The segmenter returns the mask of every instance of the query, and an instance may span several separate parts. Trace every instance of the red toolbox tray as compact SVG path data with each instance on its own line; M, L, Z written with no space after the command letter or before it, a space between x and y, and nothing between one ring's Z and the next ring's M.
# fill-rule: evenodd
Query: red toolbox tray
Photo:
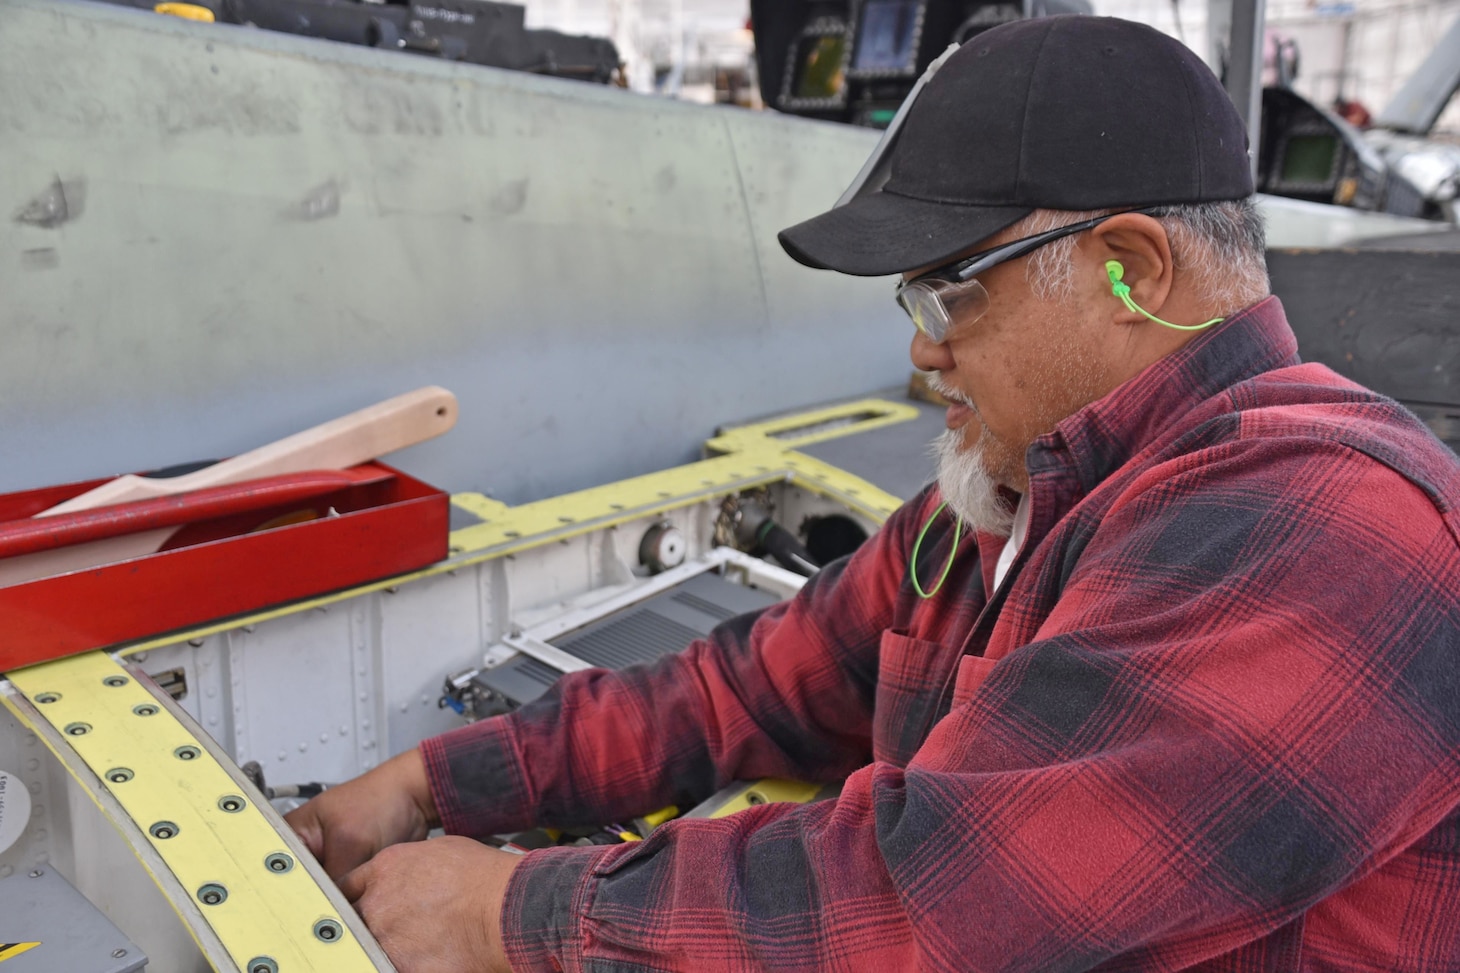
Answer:
M138 512L148 515L131 525L135 529L178 520L160 508L200 497L213 500L197 508L207 513L181 527L158 553L0 588L0 672L100 647L141 639L411 571L446 558L448 543L449 497L446 493L381 463L366 463L342 474L325 473L271 481L275 496L256 486L266 481L87 511L80 518L130 522ZM0 495L0 534L35 533L24 520L108 481L100 480ZM75 515L62 515L71 520L69 528L53 517L57 533L94 530L94 523L78 524ZM259 529L308 509L317 519ZM225 492L231 489L251 498L247 504L228 504Z

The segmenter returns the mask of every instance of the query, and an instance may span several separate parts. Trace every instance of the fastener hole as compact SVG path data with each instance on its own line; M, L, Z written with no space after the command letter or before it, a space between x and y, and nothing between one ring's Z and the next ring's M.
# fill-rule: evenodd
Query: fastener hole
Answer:
M332 919L322 919L315 923L313 930L315 937L324 942L333 942L339 940L343 934L343 930L340 924Z
M176 836L179 830L178 826L174 823L169 821L158 821L149 828L149 834L156 839L161 840L166 840Z
M746 801L748 805L755 806L761 805L766 803L765 797L757 791L751 791L746 794Z
M38 694L34 697L34 701L38 704L44 705L57 702L62 698L61 694L53 692L43 692Z
M110 769L106 774L107 779L113 783L123 783L133 779L134 773L131 769L122 767Z
M154 715L158 712L158 707L152 704L139 704L133 708L134 714L143 717L148 717Z
M278 967L276 962L272 958L265 956L259 956L250 960L245 967L248 973L278 973Z
M77 737L88 734L92 729L91 725L83 722L70 723L65 727L63 732L67 735Z
M197 899L204 904L212 906L221 904L229 896L226 888L220 884L210 883L200 887L197 892Z
M106 677L102 680L105 686L113 688L118 688L127 685L129 681L125 676L114 675Z
M178 759L187 761L194 760L201 756L200 750L196 747L189 745L176 748L173 755Z
M292 857L284 853L275 853L268 856L265 860L266 867L272 872L282 874L291 871L294 865L294 861Z
M245 802L243 798L235 795L227 795L219 800L218 805L223 811L230 813L236 813L242 810L245 806Z

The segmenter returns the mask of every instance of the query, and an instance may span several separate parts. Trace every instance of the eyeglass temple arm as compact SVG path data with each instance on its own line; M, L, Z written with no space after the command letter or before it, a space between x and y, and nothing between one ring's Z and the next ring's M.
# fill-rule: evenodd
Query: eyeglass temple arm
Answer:
M989 265L994 265L1017 258L1054 240L1090 229L1115 216L1131 213L1150 215L1158 211L1161 207L1147 207L1108 214L1050 230L1021 240L1017 240L971 258L962 265L953 269L952 273L959 280L966 280L978 274Z
M954 42L931 63L906 97L871 154L850 185L833 205L832 209L839 208L849 203L860 194L883 164L900 134L900 130L911 107L924 87L937 71L960 46ZM872 188L880 188L880 184Z

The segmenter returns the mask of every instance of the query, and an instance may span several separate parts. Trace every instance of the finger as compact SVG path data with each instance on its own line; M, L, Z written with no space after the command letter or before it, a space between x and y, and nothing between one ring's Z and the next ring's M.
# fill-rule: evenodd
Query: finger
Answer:
M372 877L373 863L367 862L337 879L337 884L341 891L352 904L358 901L366 892Z

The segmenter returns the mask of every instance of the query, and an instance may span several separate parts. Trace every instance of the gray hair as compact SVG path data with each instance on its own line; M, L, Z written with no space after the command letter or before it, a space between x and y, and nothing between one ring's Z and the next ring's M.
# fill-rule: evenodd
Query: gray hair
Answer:
M1265 259L1265 225L1253 197L1235 201L1161 207L1152 214L1166 230L1176 271L1191 280L1198 298L1211 309L1212 316L1228 315L1267 296L1270 291ZM1072 259L1078 236L1067 236L1033 252L1025 271L1035 294L1045 300L1063 301L1072 297L1074 288L1074 265ZM1017 237L1032 235L1118 211L1106 210L1084 212L1040 209L1013 226Z

